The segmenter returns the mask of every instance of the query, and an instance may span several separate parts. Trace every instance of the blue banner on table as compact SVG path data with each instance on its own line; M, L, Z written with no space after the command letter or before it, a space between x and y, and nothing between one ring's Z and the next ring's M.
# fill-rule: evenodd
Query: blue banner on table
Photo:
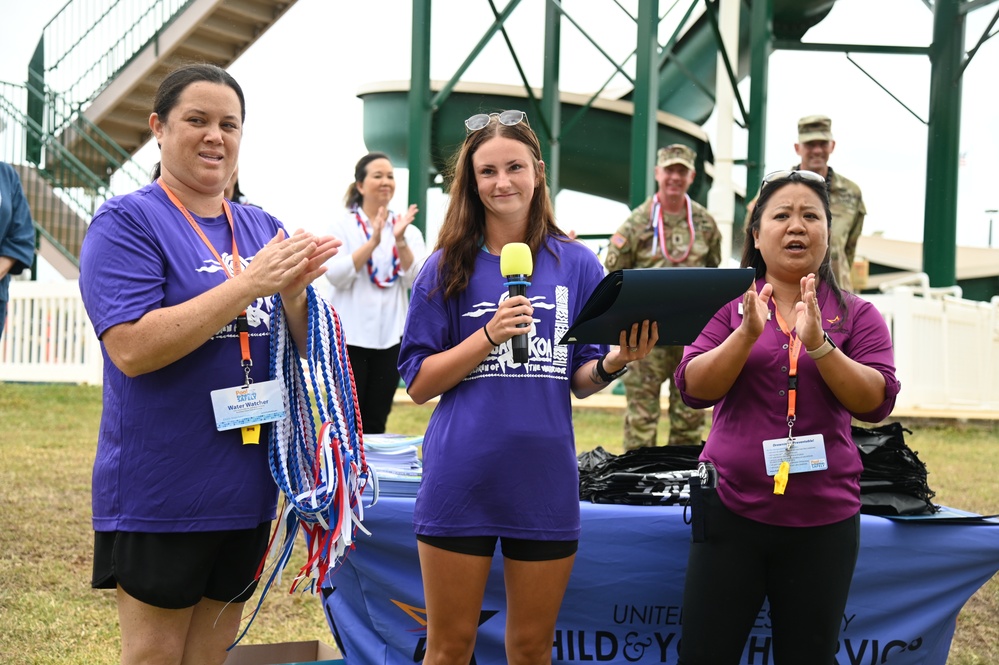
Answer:
M680 636L682 590L689 543L689 527L683 523L683 508L583 504L580 548L556 628L552 659L558 663L676 663ZM864 515L861 522L861 552L841 630L837 660L840 665L945 665L960 608L999 568L999 524L970 525L927 521L898 521ZM348 665L400 665L422 661L425 648L426 618L412 518L413 498L382 497L375 506L365 509L365 524L373 536L360 536L355 549L331 579L324 595L328 620ZM496 556L487 588L473 662L483 665L504 663L503 643L505 608L500 556ZM742 661L744 665L772 665L766 608L761 612Z

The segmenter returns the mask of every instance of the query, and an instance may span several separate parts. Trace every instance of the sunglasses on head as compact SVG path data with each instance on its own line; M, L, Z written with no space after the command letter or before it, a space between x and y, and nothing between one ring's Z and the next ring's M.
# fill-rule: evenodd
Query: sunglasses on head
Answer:
M466 135L484 128L490 123L492 117L496 117L499 123L505 126L514 126L522 122L529 125L527 122L526 113L519 110L507 110L499 113L486 113L476 114L466 119L464 123L466 127Z
M808 170L783 170L776 171L766 175L763 179L761 186L761 190L767 185L779 181L786 181L793 182L806 180L825 184L826 180L822 175Z

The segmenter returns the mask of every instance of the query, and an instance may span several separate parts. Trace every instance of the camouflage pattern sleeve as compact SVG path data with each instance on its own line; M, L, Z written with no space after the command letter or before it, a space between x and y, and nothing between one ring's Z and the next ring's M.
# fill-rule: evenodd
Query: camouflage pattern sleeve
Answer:
M832 218L829 239L831 265L840 287L847 291L853 291L851 273L857 242L861 234L866 211L859 186L833 170L829 190L829 201Z
M722 251L721 247L722 241L722 236L713 217L706 212L706 217L710 221L714 228L709 238L709 252L705 259L705 267L718 267L722 261Z
M624 222L610 238L604 264L607 271L633 268L635 264L636 236L638 230L646 221L641 205L631 212L628 219Z
M858 195L858 206L854 221L850 229L845 242L844 253L847 266L852 267L855 257L857 244L862 233L864 221L866 216L866 208L862 199L862 196L858 187L857 191Z
M715 221L706 208L696 202L692 201L692 214L696 239L689 257L682 265L693 267L717 267L721 262L721 233Z

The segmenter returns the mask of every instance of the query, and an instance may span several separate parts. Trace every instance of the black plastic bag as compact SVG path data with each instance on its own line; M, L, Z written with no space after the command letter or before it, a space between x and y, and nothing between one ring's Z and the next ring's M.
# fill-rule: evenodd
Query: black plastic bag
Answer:
M904 433L913 434L899 423L895 422L872 428L852 426L852 437L860 452L864 467L860 480L861 498L861 512L876 515L918 515L935 513L939 509L931 502L936 493L930 489L927 480L928 473L925 464L919 460L917 453L909 448L904 439Z

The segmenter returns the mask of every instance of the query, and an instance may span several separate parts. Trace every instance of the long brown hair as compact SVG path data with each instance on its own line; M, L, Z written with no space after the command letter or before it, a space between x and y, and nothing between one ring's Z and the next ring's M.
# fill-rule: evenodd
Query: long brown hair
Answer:
M486 142L495 137L509 138L525 144L530 152L535 172L543 176L540 142L525 120L512 126L501 124L494 114L486 127L468 134L459 150L451 158L448 171L448 184L449 201L443 222L439 231L435 249L443 251L438 266L438 287L443 289L445 299L456 297L467 288L485 232L485 209L477 192L473 161L476 151ZM535 257L542 248L556 256L546 243L550 237L569 242L568 236L558 228L546 180L542 176L542 184L536 188L530 205L525 242Z

